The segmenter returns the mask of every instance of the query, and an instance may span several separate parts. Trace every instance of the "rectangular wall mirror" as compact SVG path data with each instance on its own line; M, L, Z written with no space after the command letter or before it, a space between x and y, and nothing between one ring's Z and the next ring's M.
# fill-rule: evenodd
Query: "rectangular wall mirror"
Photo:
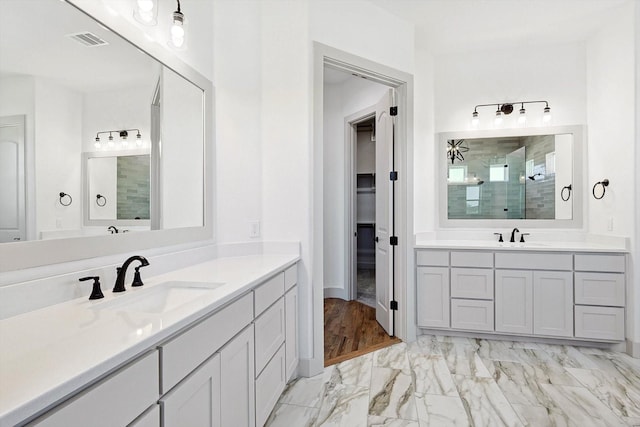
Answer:
M109 21L98 22L68 2L56 0L3 0L0 4L0 160L3 172L0 193L0 244L15 247L55 239L93 239L97 236L109 236L108 228L132 225L131 232L183 230L164 234L166 241L155 234L155 244L176 243L211 237L212 228L205 219L211 204L205 197L205 180L211 179L212 153L212 118L212 91L211 82L169 53L155 51L159 58L154 57L107 27ZM92 257L81 242L75 242L81 257ZM143 239L132 239L132 251ZM75 259L69 250L63 258ZM10 263L2 266L2 270L12 270ZM49 263L49 259L31 263Z
M441 206L441 224L445 226L469 226L494 224L498 221L539 226L560 227L574 227L581 223L582 198L575 193L582 189L582 141L583 133L581 127L563 127L452 133L441 134L439 140L441 173L440 196Z

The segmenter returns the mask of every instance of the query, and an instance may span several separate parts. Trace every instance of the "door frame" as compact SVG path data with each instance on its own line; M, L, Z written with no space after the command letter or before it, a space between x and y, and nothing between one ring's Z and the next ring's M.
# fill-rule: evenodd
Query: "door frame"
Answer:
M414 90L413 75L338 49L314 41L312 78L313 90L312 110L313 122L313 143L309 159L311 192L309 201L311 214L311 259L309 269L311 276L311 310L306 315L302 324L310 325L313 339L304 351L312 357L302 360L298 371L305 376L311 376L322 372L324 359L323 310L324 277L323 270L323 130L323 81L325 64L329 64L335 68L358 74L374 81L385 84L396 89L400 114L396 122L396 162L399 179L396 183L396 234L399 238L394 265L394 280L396 284L396 298L399 307L396 313L396 336L405 341L414 341L416 337L414 269L413 184L413 106Z
M345 271L345 284L348 284L348 288L347 297L351 300L357 299L357 238L354 238L357 228L356 205L357 189L356 191L357 184L354 178L357 167L356 163L357 159L357 134L356 125L376 117L376 106L372 105L344 118L345 140L346 142L345 147L345 184L346 188L345 195L345 230L347 230L345 241L345 254L347 254L350 261Z

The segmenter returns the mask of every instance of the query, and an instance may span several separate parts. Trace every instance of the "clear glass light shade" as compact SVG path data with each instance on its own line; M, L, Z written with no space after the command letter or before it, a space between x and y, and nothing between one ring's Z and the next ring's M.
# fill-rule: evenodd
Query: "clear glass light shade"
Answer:
M473 128L477 128L479 124L479 117L477 112L475 110L472 115L471 123L471 127Z
M98 149L101 148L101 142L99 137L96 137L94 141L94 147Z
M502 124L503 120L503 117L502 112L498 111L497 110L494 120L494 125L498 126Z
M134 10L134 18L142 24L147 25L157 25L157 0L136 0Z
M177 11L172 14L171 28L170 29L169 42L168 42L170 46L176 49L184 49L185 47L186 36L185 19L183 14Z
M551 122L551 116L550 109L549 107L545 107L543 114L543 123L547 124Z
M518 125L523 126L526 124L527 120L526 112L524 108L521 108L519 111L518 119L517 121Z

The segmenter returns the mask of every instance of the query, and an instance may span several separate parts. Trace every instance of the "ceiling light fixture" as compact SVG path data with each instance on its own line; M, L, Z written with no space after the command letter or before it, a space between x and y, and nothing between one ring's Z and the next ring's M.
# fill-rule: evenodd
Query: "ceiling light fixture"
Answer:
M448 140L447 151L446 155L449 160L451 160L452 165L456 159L461 162L464 161L464 157L462 153L465 153L469 151L469 148L465 140L462 139L458 140Z
M544 103L545 105L543 112L542 122L546 124L550 123L551 117L550 108L547 101L516 101L516 102L485 104L480 104L475 106L472 114L471 125L473 128L477 128L479 121L479 115L476 108L483 107L497 107L497 108L494 120L494 124L497 126L501 125L503 120L504 116L509 115L513 112L514 108L513 105L520 103L521 107L519 110L518 121L517 119L518 125L524 126L527 121L527 113L523 104Z
M123 130L117 130L103 131L97 132L94 142L95 148L100 149L102 146L100 135L103 134L109 134L107 146L113 148L115 145L114 139L112 134L116 133L119 135L122 146L125 147L128 145L128 139L129 131L133 132L134 130L136 133L136 145L141 147L142 143L142 137L139 129L127 129Z
M134 14L134 18L143 25L152 26L157 24L157 13L158 9L157 4L157 0L135 0Z
M169 45L177 49L181 49L184 48L185 40L185 17L181 10L180 0L177 0L177 10L172 13L172 22L170 32Z

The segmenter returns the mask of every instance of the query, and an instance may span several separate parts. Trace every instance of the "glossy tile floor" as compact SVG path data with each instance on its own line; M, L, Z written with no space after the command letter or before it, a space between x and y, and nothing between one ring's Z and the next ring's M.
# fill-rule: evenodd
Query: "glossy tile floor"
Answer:
M640 426L640 361L623 354L591 348L437 336L421 336L417 342L408 344L402 343L326 368L323 374L310 378L299 379L288 386L266 425L271 427L334 426L392 426L396 427L455 426Z

